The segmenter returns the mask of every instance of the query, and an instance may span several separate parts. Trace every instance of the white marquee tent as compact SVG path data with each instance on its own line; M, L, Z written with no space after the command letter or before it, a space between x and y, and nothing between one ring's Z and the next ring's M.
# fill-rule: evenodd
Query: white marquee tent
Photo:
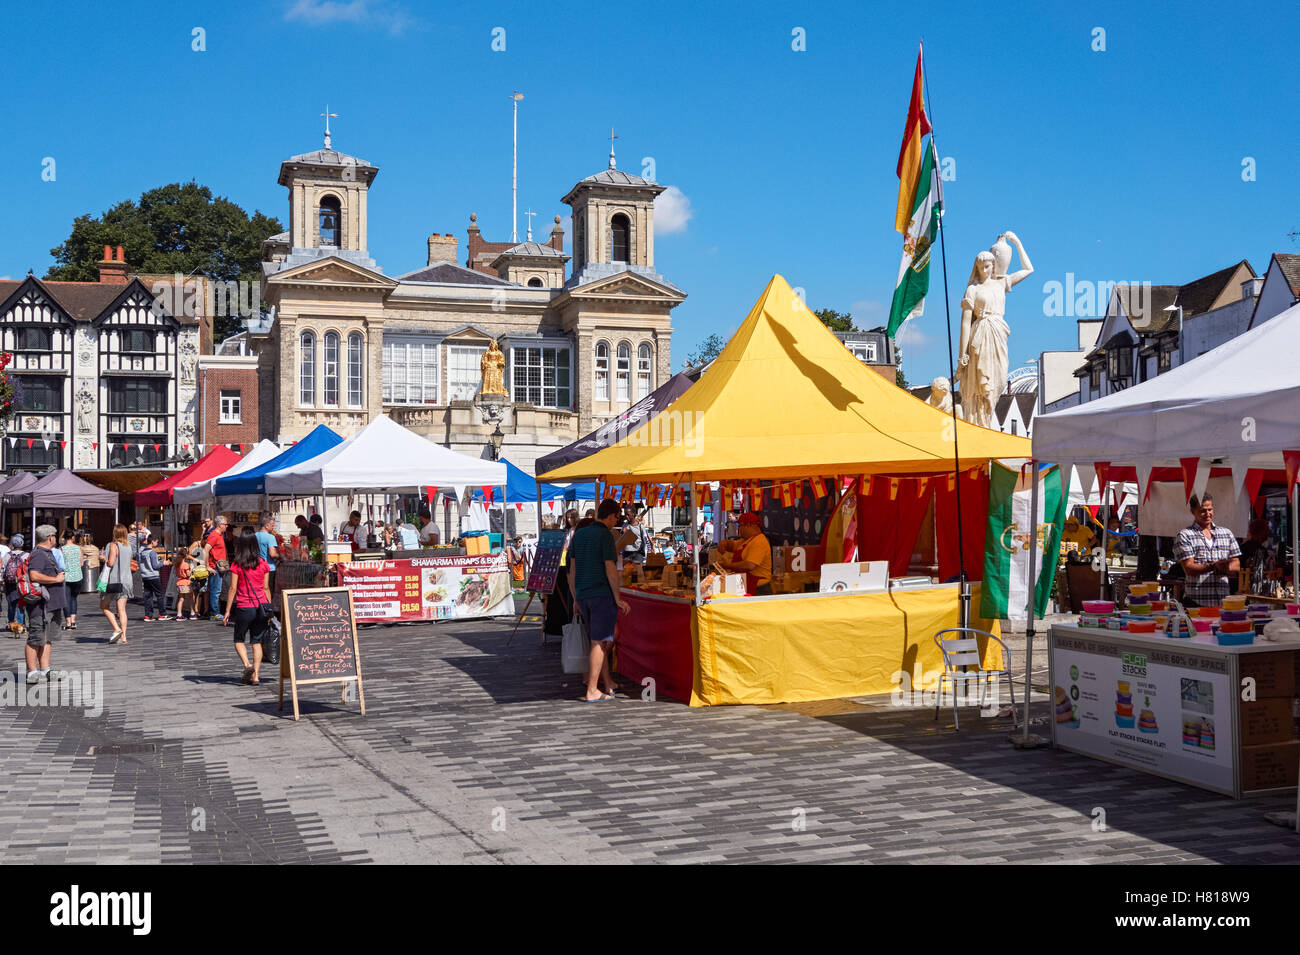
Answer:
M504 486L507 476L505 464L471 457L448 449L414 433L382 414L377 416L358 433L320 455L288 468L268 473L265 478L266 493L271 496L297 497L354 492L395 493L421 493L425 486L462 489L467 486Z
M193 504L204 504L215 500L214 488L216 477L174 489L173 502L176 506L183 507ZM260 442L227 471L217 477L226 477L238 474L257 466L279 454L281 450L273 442L264 439ZM261 508L261 498L259 494L246 500L240 499L223 499L223 506L231 510L255 511Z

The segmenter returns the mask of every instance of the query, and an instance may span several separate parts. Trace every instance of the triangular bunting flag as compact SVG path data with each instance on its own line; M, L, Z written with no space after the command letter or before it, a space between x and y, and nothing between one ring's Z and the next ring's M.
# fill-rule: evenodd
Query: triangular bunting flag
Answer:
M62 449L66 449L67 444L67 440L62 440L59 442L61 450Z
M98 442L92 442L92 449L93 451L97 451L98 446Z
M43 440L43 444L44 450L48 451L50 446L51 441L47 439Z
M154 443L153 448L156 454L160 453L160 444L155 444Z
M1073 473L1085 497L1090 497L1095 489L1097 474L1095 466L1090 464L1076 463L1073 467Z
M11 448L16 445L17 438L12 436L8 438Z
M27 446L29 450L33 447L35 439L31 438L27 439Z
M1296 482L1298 473L1300 473L1300 451L1283 451L1283 456L1286 472L1286 485L1288 499L1291 495L1291 489Z
M889 498L891 501L896 499L899 491L900 479L896 478L891 478L889 484Z
M1097 486L1099 501L1104 495L1109 482L1107 474L1109 467L1109 462L1094 462L1094 468L1097 482Z
M1150 488L1150 478L1153 468L1153 462L1149 461L1136 462L1138 501L1144 504L1148 499Z
M1179 461L1181 465L1184 489L1184 499L1189 501L1193 494L1193 489L1195 482L1197 468L1200 460L1196 455L1189 457L1180 457Z
M870 495L872 491L873 483L873 477L869 475L864 475L861 480L861 488L860 493L865 496Z
M1242 453L1242 455L1232 457L1230 461L1235 499L1239 499L1243 491L1250 465L1249 456Z
M811 479L811 484L814 495L819 499L826 496L828 492L824 479L820 477L815 477Z
M924 496L928 486L928 478L918 478L916 482L917 486L916 495L918 499Z
M781 484L780 491L781 502L784 507L789 507L794 505L794 485L790 484Z

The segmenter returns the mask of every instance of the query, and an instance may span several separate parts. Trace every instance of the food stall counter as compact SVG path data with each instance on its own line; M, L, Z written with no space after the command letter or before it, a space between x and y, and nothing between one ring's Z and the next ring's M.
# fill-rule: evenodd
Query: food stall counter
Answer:
M1055 746L1236 798L1295 786L1300 753L1293 712L1300 641L1256 641L1245 645L1219 645L1209 633L1185 638L1058 624L1049 629L1049 669L1054 713L1051 728Z

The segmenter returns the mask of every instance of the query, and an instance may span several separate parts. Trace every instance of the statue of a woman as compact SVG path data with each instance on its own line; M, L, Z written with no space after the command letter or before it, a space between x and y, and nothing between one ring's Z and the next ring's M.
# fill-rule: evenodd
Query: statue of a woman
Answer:
M1005 296L1008 291L1032 273L1033 268L1018 237L1010 231L1000 236L991 251L980 252L975 261L962 303L962 321L957 374L964 416L967 421L983 427L997 428L994 406L1007 385L1009 328L1005 320ZM1007 274L1011 251L1006 242L1014 245L1023 267L1015 273Z
M495 340L493 340L481 360L482 385L480 394L485 395L507 395L503 381L505 359Z

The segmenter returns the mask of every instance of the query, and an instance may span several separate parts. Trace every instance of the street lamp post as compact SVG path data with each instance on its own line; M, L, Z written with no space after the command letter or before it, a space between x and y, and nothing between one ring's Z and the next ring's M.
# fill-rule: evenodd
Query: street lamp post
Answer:
M493 432L489 437L493 452L493 462L498 461L501 447L505 436L500 428L499 423L497 423Z

